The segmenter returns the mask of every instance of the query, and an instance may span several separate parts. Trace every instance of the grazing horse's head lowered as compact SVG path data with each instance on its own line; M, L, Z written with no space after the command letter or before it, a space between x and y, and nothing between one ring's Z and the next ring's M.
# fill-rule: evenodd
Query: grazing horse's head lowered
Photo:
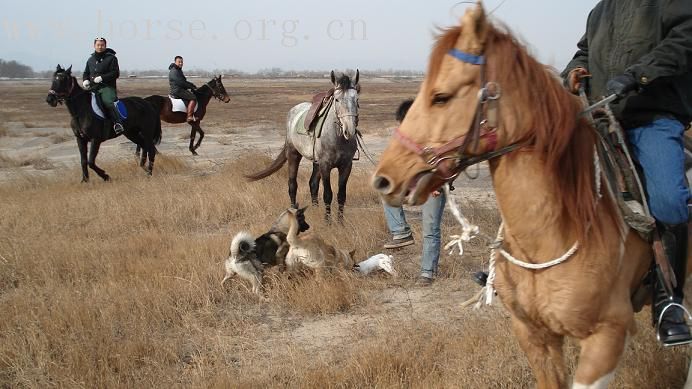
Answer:
M59 64L54 72L51 87L45 101L51 106L55 107L69 97L75 88L79 88L72 76L71 70L72 66L64 70Z
M341 129L342 136L347 140L355 137L358 124L359 104L358 100L360 91L359 76L359 71L357 70L354 80L344 74L337 79L333 70L331 73L331 80L334 86L334 102L337 119L337 123Z
M212 95L217 99L226 103L230 102L230 98L222 82L222 76L220 75L215 77L210 81L206 84L212 91Z

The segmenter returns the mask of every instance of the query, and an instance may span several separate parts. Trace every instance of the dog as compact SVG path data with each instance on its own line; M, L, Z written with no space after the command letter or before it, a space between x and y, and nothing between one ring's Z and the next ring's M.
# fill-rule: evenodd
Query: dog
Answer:
M225 269L226 273L221 283L222 285L236 274L242 278L249 281L252 286L252 292L262 297L262 281L264 266L257 258L254 239L250 233L244 231L237 234L232 241L228 258L225 262Z
M236 274L252 283L252 292L262 297L264 268L279 265L280 270L284 270L286 255L290 248L285 238L290 226L289 222L288 211L284 211L278 218L270 230L256 239L248 232L243 231L235 235L232 241L229 255L225 263L226 274L222 281L222 285ZM299 232L304 232L310 228L309 224L305 221L304 212L306 208L295 210Z
M290 247L286 240L290 225L289 221L288 210L285 210L278 218L270 230L254 240L258 260L266 267L278 266L280 271L285 270L285 259ZM307 231L310 227L305 218L304 213L307 207L303 208L296 208L296 216L298 223L298 234Z
M318 237L313 235L307 236L298 236L299 228L299 223L296 209L288 209L289 229L286 238L286 240L290 247L286 256L286 265L289 270L293 271L302 266L321 272L325 270L329 271L337 269L348 270L352 270L354 266L354 256L355 250L350 251L337 249L333 246L326 243Z

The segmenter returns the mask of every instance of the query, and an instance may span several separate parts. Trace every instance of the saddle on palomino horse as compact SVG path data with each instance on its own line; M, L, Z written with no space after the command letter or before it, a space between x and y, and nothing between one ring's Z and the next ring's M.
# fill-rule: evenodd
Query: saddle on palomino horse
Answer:
M624 132L608 106L603 110L595 112L591 119L597 131L599 142L595 145L607 190L612 194L626 224L638 232L641 237L652 244L653 252L652 268L643 280L641 284L631 297L635 313L639 312L651 297L656 279L662 284L668 294L672 296L672 292L678 283L675 272L672 267L663 244L660 232L656 225L656 221L650 214L647 207L646 194L639 172L630 154L629 147L624 137Z

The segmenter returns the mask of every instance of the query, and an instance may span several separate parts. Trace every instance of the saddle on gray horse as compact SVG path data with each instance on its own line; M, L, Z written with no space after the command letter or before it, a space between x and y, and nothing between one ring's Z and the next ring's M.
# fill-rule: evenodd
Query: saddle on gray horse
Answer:
M304 129L309 131L317 118L321 115L320 114L326 112L322 108L329 105L333 96L334 92L334 88L332 88L327 91L319 93L313 96L312 100L312 104L306 115L304 122Z

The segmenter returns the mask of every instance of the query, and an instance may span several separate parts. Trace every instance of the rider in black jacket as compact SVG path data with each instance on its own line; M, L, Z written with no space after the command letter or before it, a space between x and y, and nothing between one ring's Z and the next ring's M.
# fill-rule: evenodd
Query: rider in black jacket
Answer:
M101 100L104 107L110 115L114 123L113 128L118 135L125 130L120 116L114 103L118 100L117 96L116 81L120 74L118 62L115 51L107 47L107 42L105 38L96 38L94 41L94 52L87 61L83 76L83 85L86 89L90 89L96 93ZM106 134L110 130L106 128Z

